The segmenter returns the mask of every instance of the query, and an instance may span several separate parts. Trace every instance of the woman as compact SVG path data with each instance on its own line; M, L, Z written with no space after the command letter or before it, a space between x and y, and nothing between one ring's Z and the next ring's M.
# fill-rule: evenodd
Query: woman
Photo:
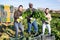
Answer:
M18 31L19 27L21 31L20 33L22 34L19 35L23 36L24 28L21 22L20 21L22 18L23 6L21 4L18 8L18 10L14 12L14 26L16 30L16 37L18 37ZM19 21L19 19L20 19L20 20Z
M42 27L42 34L43 36L45 32L45 28L48 28L49 34L50 36L51 34L51 27L50 27L51 15L49 13L49 8L46 8L45 11L45 17L49 20L44 21Z

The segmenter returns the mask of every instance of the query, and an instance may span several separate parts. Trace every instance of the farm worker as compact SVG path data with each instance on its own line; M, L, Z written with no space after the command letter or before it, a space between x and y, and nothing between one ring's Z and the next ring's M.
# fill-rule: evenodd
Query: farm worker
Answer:
M48 35L51 35L51 27L50 26L51 16L49 12L49 8L46 8L45 11L45 17L49 20L44 21L42 27L42 34L43 36L45 32L45 28L47 28L49 32Z
M35 18L33 18L33 14L35 13L33 13L36 9L33 8L33 4L31 3L29 3L29 7L26 11L30 10L31 12L29 16L27 16L28 28L28 33L31 34L31 29L33 25L35 32L34 30L36 36L38 33L38 26Z
M23 20L22 14L23 10L23 6L21 5L17 8L19 9L15 11L14 14L14 26L16 30L16 37L18 37L18 29L20 29L21 30L20 35L22 37L23 37L24 27L21 22L22 18Z

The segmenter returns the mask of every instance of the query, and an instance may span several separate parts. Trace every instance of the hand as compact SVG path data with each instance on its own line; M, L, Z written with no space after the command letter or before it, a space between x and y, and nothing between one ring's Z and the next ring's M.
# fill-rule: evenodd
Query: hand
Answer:
M23 19L23 17L21 16L18 18Z
M20 21L20 19L17 19L18 24Z
M34 18L30 18L31 23L36 19Z
M17 20L18 23L22 21L22 20L23 19L21 15Z
M45 23L50 24L50 21L46 21Z

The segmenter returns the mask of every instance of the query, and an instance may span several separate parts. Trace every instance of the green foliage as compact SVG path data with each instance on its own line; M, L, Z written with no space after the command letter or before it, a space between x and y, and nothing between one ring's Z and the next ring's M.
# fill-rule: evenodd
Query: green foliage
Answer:
M42 21L43 20L47 20L47 18L45 16L44 12L40 10L35 10L33 13L33 16L31 17L38 19L38 18ZM25 11L22 16L24 17L22 18L24 18L32 14L32 13L29 9L28 11Z
M60 21L59 23L60 19L58 18L53 18L51 22L52 34L54 34L56 38L56 40L60 40Z
M51 25L52 30L51 30L53 35L55 35L56 39L56 40L60 40L60 19L58 15L60 14L57 13L53 14L55 13L51 13L52 18ZM40 10L35 10L33 16L35 18L36 18L38 25L39 31L39 35L42 31L42 20L47 20L47 18L45 16L44 12ZM25 12L27 11L24 12L24 17L28 17L26 16L30 15L31 12L29 11ZM25 19L25 25L24 23L25 27L29 28L28 27L26 24L27 21ZM33 30L32 29L32 31L33 31ZM47 34L47 31L46 32Z
M56 18L60 17L60 13L51 13L52 18L53 17L58 17Z
M38 19L39 17L41 21L44 20L49 20L45 17L45 13L43 11L39 10L38 9L39 14L37 15L39 15Z
M60 40L60 18L58 17L58 13L54 14L54 17L53 17L53 14L51 13L52 16L52 21L51 21L51 30L53 35L55 35L56 40ZM42 31L42 20L48 20L46 18L43 11L40 10L35 10L35 11L33 15L34 18L36 18L37 21L37 24L38 24L38 33L41 34ZM27 25L27 19L25 18L31 14L30 10L28 10L27 12L25 11L25 12L23 12L23 15L22 15L24 19L24 20L22 20L22 22L24 26L24 29L25 29L24 34L25 37L29 37L29 36L26 30L27 30L28 27L28 25ZM11 29L9 30L11 32L10 30L13 30L13 26L9 26L9 28L8 29ZM35 31L32 29L33 32ZM45 32L48 33L48 31ZM57 16L55 17L56 14ZM13 32L12 33L13 34ZM4 27L4 26L3 27ZM9 32L8 33L9 33ZM11 33L10 33L11 34ZM7 34L8 35L8 34ZM32 35L33 35L33 34Z

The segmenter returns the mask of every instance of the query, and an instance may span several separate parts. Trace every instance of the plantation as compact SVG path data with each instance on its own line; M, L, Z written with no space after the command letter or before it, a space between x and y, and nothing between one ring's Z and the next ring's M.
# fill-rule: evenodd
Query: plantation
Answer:
M55 39L58 40L60 40L60 13L51 13L52 18L51 25L51 30L52 28L51 32L52 30L52 35L55 35ZM6 25L0 25L0 39L3 40L8 40L14 37L15 37L15 32L14 25L4 26ZM44 16L44 12L40 10L36 10L33 16L33 19L35 17L37 21L38 27L39 29L38 34L39 36L42 32L42 20L47 20ZM24 25L25 31L24 32L24 36L23 40L25 40L28 36L29 40L31 36L32 39L34 37L32 35L35 35L33 33L34 33L33 29L34 31L34 28L32 28L32 33L30 36L27 32L28 25L27 24L27 19L25 17L30 14L26 14L31 12L30 11L26 12L24 12L23 15L24 20L22 20L22 24ZM46 30L45 34L47 34L49 32Z

